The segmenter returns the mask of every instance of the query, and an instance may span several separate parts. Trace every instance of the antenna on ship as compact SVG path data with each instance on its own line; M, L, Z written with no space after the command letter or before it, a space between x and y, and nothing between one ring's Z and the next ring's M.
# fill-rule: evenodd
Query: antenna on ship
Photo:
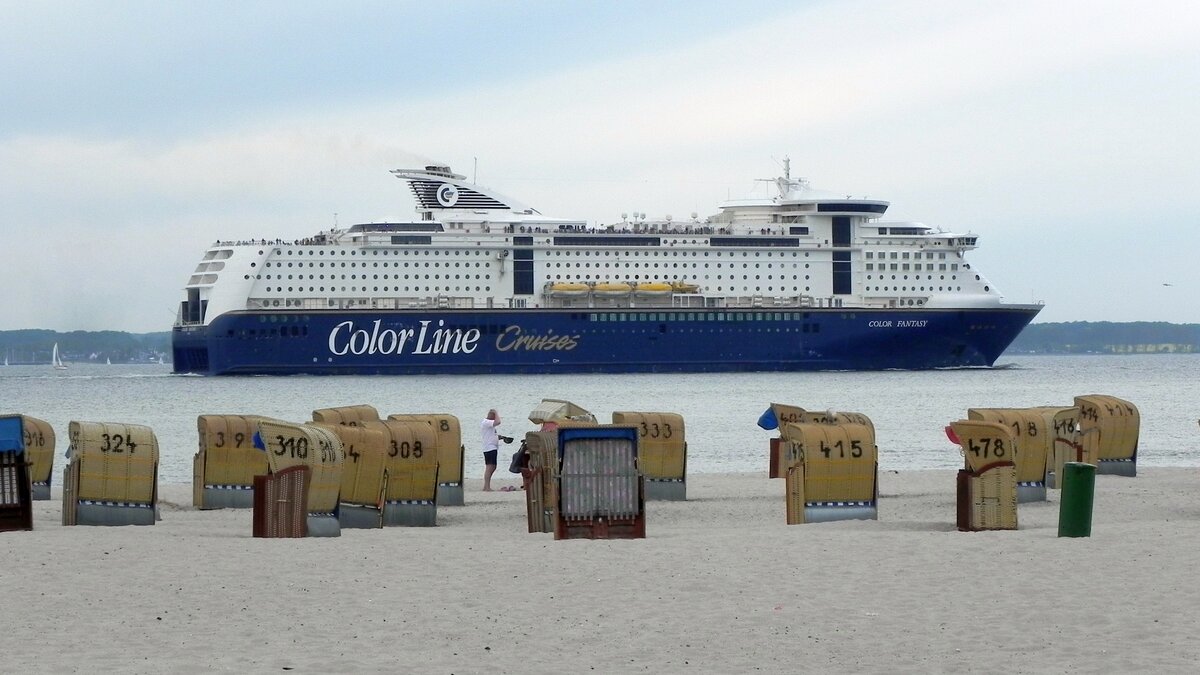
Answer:
M790 181L790 159L787 155L783 158L784 176L785 180Z
M477 157L473 157L474 162L473 169L472 183L476 184L478 183L477 178L477 171L478 161Z

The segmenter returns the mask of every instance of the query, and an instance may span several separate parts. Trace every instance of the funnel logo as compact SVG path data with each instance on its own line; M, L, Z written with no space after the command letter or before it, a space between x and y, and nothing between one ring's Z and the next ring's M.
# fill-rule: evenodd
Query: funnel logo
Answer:
M453 207L457 202L459 196L459 192L456 186L449 184L442 184L437 190L436 195L437 201L444 207Z

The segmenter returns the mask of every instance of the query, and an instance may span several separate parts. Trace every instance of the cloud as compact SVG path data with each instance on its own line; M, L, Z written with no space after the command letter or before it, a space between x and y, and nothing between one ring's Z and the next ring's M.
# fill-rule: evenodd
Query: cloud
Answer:
M1187 186L1199 184L1197 135L1184 132L1200 111L1190 86L1200 75L1194 35L1200 34L1200 8L1188 2L1135 7L1121 3L917 3L854 2L808 5L687 41L674 37L628 50L613 42L608 58L571 61L561 55L562 46L514 39L513 49L532 50L543 62L564 64L487 79L464 77L458 86L399 88L393 74L376 91L328 100L301 94L295 107L265 104L177 134L93 133L72 129L0 136L0 221L15 251L53 250L66 264L49 269L34 256L14 262L15 301L0 328L27 327L161 329L205 245L218 238L305 236L333 224L411 217L411 199L386 169L425 165L431 158L470 175L477 156L480 181L552 215L611 221L633 209L656 214L713 213L718 200L741 194L779 168L771 161L790 153L794 170L823 185L895 200L894 214L984 234L978 262L1003 289L1029 283L1072 298L1076 290L1058 281L1061 252L1040 250L1039 238L1088 250L1114 268L1127 268L1098 232L1121 231L1147 202L1170 211L1187 209ZM469 44L450 44L436 54L408 53L389 67L416 70L435 57L465 72L479 66ZM1038 257L1040 269L1014 273L1012 261ZM45 306L80 308L44 324ZM1120 311L1145 312L1131 300ZM1164 255L1146 244L1142 255Z

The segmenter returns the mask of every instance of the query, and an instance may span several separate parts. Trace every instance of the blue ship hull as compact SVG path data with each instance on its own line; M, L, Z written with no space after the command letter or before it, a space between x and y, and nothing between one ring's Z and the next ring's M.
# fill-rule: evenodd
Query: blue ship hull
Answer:
M1032 305L978 309L935 309L913 310L826 308L801 310L727 309L644 311L622 310L408 310L244 311L220 315L207 326L176 328L173 334L174 372L219 375L354 374L404 375L415 374L707 372L920 369L991 366L1041 308Z

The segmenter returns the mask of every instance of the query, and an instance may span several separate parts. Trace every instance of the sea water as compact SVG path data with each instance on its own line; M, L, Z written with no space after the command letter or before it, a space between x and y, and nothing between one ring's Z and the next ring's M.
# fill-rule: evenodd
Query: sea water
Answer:
M809 409L862 412L875 423L882 470L957 468L963 464L958 447L947 440L943 428L973 407L1070 406L1075 395L1106 394L1132 401L1142 414L1138 460L1143 466L1200 466L1200 454L1193 451L1200 413L1200 355L1005 356L996 368L923 371L694 374L203 377L172 375L168 364L113 365L77 363L62 371L49 366L0 366L0 413L23 413L49 421L57 433L56 485L60 481L71 420L144 424L154 429L160 448L160 482L189 483L198 442L197 417L203 414L253 414L300 422L310 420L313 409L369 403L383 416L395 413L452 413L462 422L467 478L480 478L483 471L479 425L490 407L501 413L501 434L519 438L535 427L526 417L543 398L569 400L593 412L601 422L609 422L613 411L676 412L685 418L688 473L766 472L768 439L777 433L761 430L755 422L772 401ZM502 459L517 446L502 446Z

